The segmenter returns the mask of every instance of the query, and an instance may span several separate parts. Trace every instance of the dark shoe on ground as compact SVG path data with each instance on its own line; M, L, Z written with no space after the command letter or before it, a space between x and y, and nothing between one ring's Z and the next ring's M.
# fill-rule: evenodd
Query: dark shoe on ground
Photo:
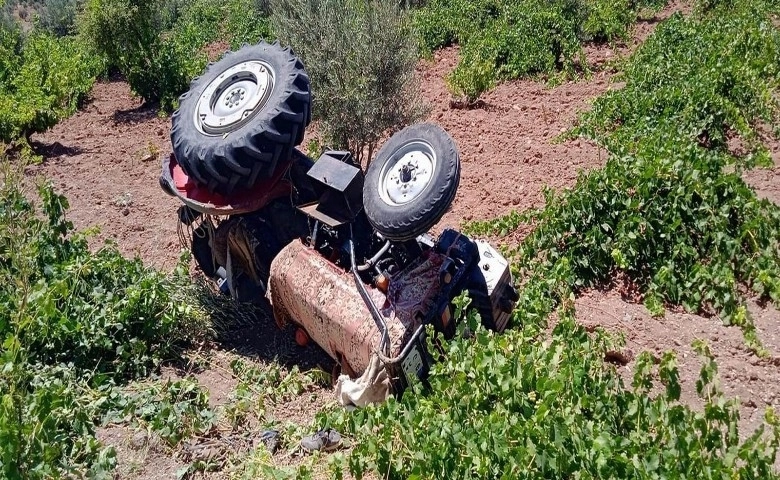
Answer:
M315 451L331 451L340 447L342 443L341 435L336 431L332 429L327 429L316 432L315 434L305 437L301 441L301 445L303 449L310 452Z
M265 430L260 436L258 440L265 445L266 449L272 454L274 453L279 445L279 432L275 430Z

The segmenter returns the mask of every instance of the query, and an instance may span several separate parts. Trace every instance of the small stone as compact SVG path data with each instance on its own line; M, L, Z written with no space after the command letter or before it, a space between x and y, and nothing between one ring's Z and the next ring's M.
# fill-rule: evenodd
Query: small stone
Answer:
M148 438L145 431L139 431L133 435L130 441L130 447L136 450L143 448L147 443Z
M130 211L128 208L124 208L121 213L122 213L123 216L125 216L129 215Z

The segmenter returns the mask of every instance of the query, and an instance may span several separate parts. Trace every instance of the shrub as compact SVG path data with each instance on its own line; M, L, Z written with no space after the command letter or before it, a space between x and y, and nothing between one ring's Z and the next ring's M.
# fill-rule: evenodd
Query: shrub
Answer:
M424 111L415 79L416 51L405 13L392 3L378 0L363 1L357 0L272 0L272 27L302 58L310 75L314 99L315 116L321 123L327 142L336 148L348 148L361 161L369 162L380 138L422 118Z
M633 24L636 17L636 11L631 0L591 0L584 2L588 12L582 26L583 37L601 40L620 39L628 37L629 29Z
M740 284L780 306L780 209L767 201L760 201L739 176L741 169L770 160L754 126L758 122L776 126L780 123L780 106L772 87L780 82L780 35L760 4L743 3L698 19L675 15L657 29L656 33L636 53L625 69L626 88L602 96L577 131L597 139L619 157L609 164L605 174L617 180L613 198L627 206L621 221L614 225L606 245L627 271L641 279L647 290L646 304L655 310L664 302L680 304L693 311L715 311L725 320L743 326L752 344L752 324L741 301ZM745 151L731 151L727 140L732 137L741 138ZM645 234L631 239L628 235L638 229ZM737 166L734 173L725 171L729 164ZM621 192L634 192L632 198Z
M777 126L780 119L780 106L771 89L780 79L780 35L764 12L744 2L738 9L731 5L728 16L719 11L700 19L675 16L664 22L627 63L623 77L625 87L600 96L574 132L589 136L606 146L612 154L605 168L582 175L572 190L549 198L545 210L495 223L503 228L534 218L537 228L516 250L517 260L531 277L542 281L548 273L564 268L568 284L573 288L593 286L609 280L617 270L624 273L650 311L662 315L664 304L682 305L688 311L720 315L725 322L742 326L749 345L761 354L762 350L743 302L746 290L780 304L780 208L766 200L760 201L739 175L743 169L767 159L766 148L760 141L753 125L761 123ZM731 152L727 139L741 138L745 152Z
M14 18L13 11L14 3L6 1L2 1L0 4L0 29L17 29L18 26Z
M15 25L5 27L0 24L0 88L9 83L17 74L21 61L20 56L22 49L22 39L21 30Z
M111 66L116 68L125 75L133 91L147 101L154 102L162 100L185 88L187 79L183 75L173 76L169 72L163 73L158 62L162 48L162 35L178 18L171 18L172 12L161 8L158 2L150 0L89 0L86 5L80 28L95 50L109 60ZM175 72L181 69L181 63L197 60L196 52L187 52L186 56L178 55L166 56L165 67ZM170 92L172 84L174 93Z
M558 9L556 3L549 3L540 8L526 10L518 8L510 14L486 23L481 35L475 35L466 42L461 51L462 58L455 70L447 78L449 86L457 93L465 95L469 101L473 101L494 82L498 79L518 78L525 75L539 73L554 73L560 68L573 75L576 63L582 64L580 47L576 32L577 26L576 22L567 20L564 10ZM475 84L473 79L484 79Z
M62 119L74 113L80 103L90 91L100 67L99 61L75 38L57 39L46 32L34 32L23 40L18 35L7 31L0 31L0 49L4 55L0 62L0 141L9 142L21 136L27 137L33 133L45 131Z
M83 0L44 0L38 12L38 26L51 33L59 37L69 35L75 33L76 29L76 17L83 4Z
M354 436L353 449L347 461L350 473L358 479L372 471L387 479L432 479L669 478L780 478L772 468L780 439L780 421L770 408L766 414L766 423L741 443L738 433L738 402L724 399L717 386L717 367L706 345L695 345L704 360L697 390L706 405L698 412L680 403L679 375L673 354L665 354L656 368L649 353L639 355L631 389L625 387L618 373L602 359L615 344L602 332L586 333L585 328L575 323L571 310L562 309L558 323L547 338L537 331L515 330L499 335L484 330L477 318L468 318L474 333L445 345L446 359L432 368L429 389L418 387L405 393L403 399L348 412L340 410L319 416L319 425L332 427ZM663 394L651 396L653 381L660 378Z
M67 200L44 184L39 188L40 210L36 209L21 190L21 168L11 168L6 160L2 160L3 175L0 184L0 339L3 345L0 356L0 475L4 478L80 478L104 476L113 464L113 452L102 447L94 437L94 425L105 408L119 408L116 395L109 395L115 383L148 374L164 360L174 357L183 342L203 337L206 330L204 309L198 304L202 294L189 280L185 263L171 275L165 275L143 266L140 261L123 258L115 246L108 245L94 253L90 251L85 236L75 233L66 218ZM199 396L198 405L205 403Z
M243 43L254 44L263 39L269 40L273 37L270 20L270 0L231 0L224 3L227 10L225 16L222 37L229 40L233 49L238 49Z
M718 150L725 150L728 135L732 132L740 136L751 146L760 149L752 121L780 124L780 103L774 95L774 86L780 77L780 34L764 14L745 9L725 15L714 14L703 21L677 14L659 26L656 32L635 54L622 75L628 87L603 96L595 104L592 112L586 115L580 131L593 138L603 138L609 148L636 151L640 142L652 132L663 130L671 121L681 137Z
M79 27L93 47L124 75L134 92L148 102L158 102L164 111L174 110L179 96L187 90L191 79L202 72L208 60L204 46L219 39L228 40L234 48L241 42L254 42L268 35L268 25L254 0L232 0L225 2L214 0L200 0L189 5L176 0L162 4L151 0L89 0Z
M538 74L553 75L560 71L569 76L575 76L577 69L587 70L581 47L583 41L616 41L627 37L641 10L659 8L663 3L658 1L600 0L556 0L552 1L532 0L513 1L507 0L433 0L414 14L413 18L424 52L428 53L437 48L454 43L461 44L461 58L456 69L447 79L452 91L472 101L497 81Z

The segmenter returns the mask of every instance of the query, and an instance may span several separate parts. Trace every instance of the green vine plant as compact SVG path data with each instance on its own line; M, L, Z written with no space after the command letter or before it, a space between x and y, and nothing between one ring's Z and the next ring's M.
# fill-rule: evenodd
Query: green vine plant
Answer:
M414 22L423 53L429 55L437 48L457 43L460 47L458 67L447 77L448 85L454 94L465 98L470 105L499 81L538 75L550 77L560 76L571 77L589 70L581 45L590 42L617 42L627 40L637 19L648 12L657 11L666 4L665 0L635 1L617 0L432 0L414 13Z
M780 478L774 466L780 441L780 421L772 407L765 411L764 424L751 434L740 437L738 401L724 398L718 385L717 366L707 345L699 341L693 346L703 363L696 389L705 406L696 410L680 402L681 388L675 355L666 352L657 364L647 352L638 356L630 386L603 358L621 343L598 329L591 333L575 321L574 300L579 289L608 284L619 273L635 286L638 297L656 315L677 304L693 312L717 315L725 322L739 325L754 352L765 355L744 304L749 294L780 307L780 207L766 200L760 200L739 174L766 156L757 124L777 125L777 87L780 80L780 35L767 12L774 12L772 5L745 1L704 9L693 17L675 16L664 22L624 66L625 87L598 98L571 134L591 137L612 153L604 168L581 174L574 188L558 194L547 191L545 208L469 225L468 233L505 234L526 223L534 229L519 245L504 246L519 285L520 298L509 329L500 336L484 329L474 315L468 316L455 340L444 346L443 360L432 368L429 389L419 385L399 399L352 412L328 410L318 416L318 427L333 427L352 436L354 447L342 467L357 479L371 474L387 479L634 478ZM733 150L730 138L740 138L745 149Z
M621 76L626 86L599 97L570 134L589 136L611 152L605 168L581 174L574 188L558 195L548 192L546 207L536 212L515 213L496 221L475 223L470 228L479 233L508 231L530 221L536 228L512 253L530 292L555 271L562 271L570 287L577 289L608 283L618 272L626 275L651 313L662 316L665 306L680 305L687 311L719 316L725 323L740 325L749 346L762 355L766 354L757 337L744 302L748 293L780 306L780 210L777 205L759 198L740 176L743 170L766 162L768 149L761 143L757 125L777 125L780 109L775 91L780 80L780 34L765 11L750 1L724 15L718 10L695 17L674 16L662 24L628 62ZM742 139L743 149L734 152L729 139ZM553 292L549 292L551 306L561 301Z
M66 216L68 201L45 182L40 185L37 196L23 190L22 167L2 159L0 182L0 383L0 478L109 478L116 461L114 449L102 446L95 436L96 427L106 413L144 403L144 414L138 418L149 422L173 443L183 434L207 428L205 423L188 424L193 415L183 410L207 406L206 398L187 383L170 384L161 391L136 394L121 387L128 382L153 374L164 361L176 358L183 346L209 336L208 310L200 300L206 293L190 281L184 260L171 275L145 267L139 259L125 259L111 243L96 251L89 250L86 236L76 232ZM189 425L185 431L175 425Z
M483 328L475 315L468 317L469 335L462 330L456 340L445 346L445 360L433 367L428 391L419 385L398 400L350 412L339 409L321 413L317 425L334 427L353 436L353 451L343 462L343 470L360 479L370 472L389 479L638 478L780 478L773 467L780 439L780 422L771 408L766 411L764 424L741 442L738 433L738 402L725 399L717 386L717 367L706 345L696 344L703 363L697 387L705 407L697 411L681 403L676 357L666 352L658 365L647 352L638 357L631 387L625 386L619 374L603 360L605 353L616 346L613 339L600 330L590 333L576 323L571 306L558 309L558 322L549 334L538 328L516 329L497 335ZM660 396L652 394L656 381L662 387Z

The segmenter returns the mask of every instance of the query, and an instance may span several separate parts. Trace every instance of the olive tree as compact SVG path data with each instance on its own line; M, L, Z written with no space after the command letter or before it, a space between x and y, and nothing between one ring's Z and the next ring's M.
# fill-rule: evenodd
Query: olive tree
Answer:
M417 48L408 20L407 12L395 2L378 0L271 0L271 21L274 32L301 57L310 75L314 102L314 118L318 121L325 140L332 148L348 148L360 163L368 166L381 138L423 118L426 109L420 95L415 75Z

